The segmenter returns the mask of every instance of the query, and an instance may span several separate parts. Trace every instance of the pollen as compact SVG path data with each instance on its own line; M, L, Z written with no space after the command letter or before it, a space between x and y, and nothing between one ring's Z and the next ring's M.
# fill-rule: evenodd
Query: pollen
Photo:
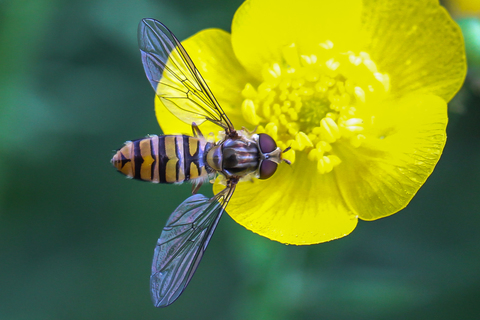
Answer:
M315 162L318 173L327 174L333 171L343 161L337 152L339 146L343 144L358 149L368 137L365 131L365 121L360 116L357 111L369 101L384 95L390 90L390 79L388 74L382 73L367 52L339 52L332 41L328 40L318 45L314 52L300 52L298 46L291 44L283 48L281 60L265 66L261 72L262 78L259 84L247 83L242 92L243 100L241 108L244 119L249 123L256 126L258 132L265 132L277 141L277 145L283 149L290 147L291 151L285 153L284 157L292 162L303 155L310 161Z

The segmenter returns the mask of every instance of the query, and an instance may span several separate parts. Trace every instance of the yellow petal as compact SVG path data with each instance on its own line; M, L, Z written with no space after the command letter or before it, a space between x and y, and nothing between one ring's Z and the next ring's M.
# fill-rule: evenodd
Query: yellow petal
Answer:
M365 43L363 49L370 54L372 59L377 65L380 72L390 74L393 94L401 95L415 91L426 93L434 93L448 102L460 88L466 75L466 62L464 46L461 30L444 8L440 6L437 0L406 0L398 1L370 0L365 2L363 15L362 34Z
M334 149L343 162L334 170L342 194L349 207L363 220L373 220L393 214L405 207L432 172L441 155L446 140L447 106L444 100L436 96L419 94L412 94L394 103L379 105L370 109L375 114L366 125L364 133L366 138L360 147L354 148L347 144L340 145Z
M272 178L265 180L256 180L252 182L240 182L226 210L235 221L252 231L273 240L288 244L302 245L320 243L343 237L353 231L357 223L357 219L347 207L340 194L333 175L329 174L319 175L315 164L307 159L303 153L298 156L294 165L290 166L282 164ZM222 191L223 185L214 184L214 193Z
M239 106L243 99L239 92L244 89L245 84L253 79L246 73L235 57L232 47L230 34L224 31L217 29L208 29L198 33L182 42L184 47L193 61L227 115L236 127L240 127L247 124L243 119ZM165 108L157 97L155 101L157 119L162 129L165 134L192 134L191 125L184 123L178 119ZM221 128L207 121L199 127L205 135L211 132L217 133Z
M232 40L234 51L242 65L253 75L259 79L265 63L281 62L284 49L294 43L300 54L311 54L317 51L320 44L329 40L340 50L345 50L355 48L356 38L353 30L357 30L360 23L362 2L358 0L328 1L289 0L246 0L237 11L232 24Z
M315 48L326 43L331 44L339 52L366 50L380 71L395 79L392 90L399 95L416 90L426 93L432 92L449 101L459 89L466 75L466 61L463 40L460 29L437 0L416 0L394 1L378 0L316 1L300 0L296 1L282 0L250 0L243 3L236 13L232 25L232 40L234 50L239 60L252 75L259 79L264 65L281 62L285 49L295 43L299 53L308 55L316 52Z

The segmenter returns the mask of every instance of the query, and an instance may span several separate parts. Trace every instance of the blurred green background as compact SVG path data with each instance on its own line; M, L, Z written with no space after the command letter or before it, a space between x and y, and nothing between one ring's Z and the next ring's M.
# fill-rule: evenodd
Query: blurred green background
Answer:
M232 17L241 0L178 0L92 1L33 0L29 1L0 1L0 319L372 319L478 319L480 312L480 152L480 88L478 78L471 74L460 94L452 101L447 143L444 154L433 174L407 208L394 216L374 222L360 222L356 230L348 237L325 244L302 247L285 246L253 234L224 215L200 267L188 288L176 303L165 309L153 308L149 294L149 275L154 246L168 216L191 192L191 186L156 185L128 180L118 174L109 162L114 150L127 140L161 133L154 116L152 90L144 75L137 46L136 29L141 18L152 17L163 21L181 40L204 28L215 27L229 30ZM207 186L201 192L211 196L211 187Z

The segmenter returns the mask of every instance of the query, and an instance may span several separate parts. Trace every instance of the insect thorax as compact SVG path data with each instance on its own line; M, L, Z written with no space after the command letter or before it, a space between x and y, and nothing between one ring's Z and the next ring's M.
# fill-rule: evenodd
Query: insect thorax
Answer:
M260 154L257 142L241 132L242 131L236 131L240 134L235 138L230 138L226 137L223 141L221 141L209 150L207 154L206 161L207 165L219 172L223 174L225 178L236 177L241 178L254 173L258 170L260 159Z

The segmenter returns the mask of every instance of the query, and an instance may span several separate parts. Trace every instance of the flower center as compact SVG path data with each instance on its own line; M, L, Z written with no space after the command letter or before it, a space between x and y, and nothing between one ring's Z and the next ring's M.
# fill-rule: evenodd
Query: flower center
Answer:
M293 149L283 156L293 162L297 152L307 153L309 160L317 163L318 173L328 173L336 166L341 163L341 159L335 154L335 143L346 143L358 148L366 138L363 134L363 120L356 115L369 99L386 93L389 89L389 75L379 73L375 64L367 53L336 52L332 42L321 43L316 54L300 55L294 43L283 49L283 61L265 67L262 73L263 81L256 87L250 83L246 83L243 92L242 114L246 121L257 126L257 133L265 132L277 141L278 146L283 149L289 146Z

